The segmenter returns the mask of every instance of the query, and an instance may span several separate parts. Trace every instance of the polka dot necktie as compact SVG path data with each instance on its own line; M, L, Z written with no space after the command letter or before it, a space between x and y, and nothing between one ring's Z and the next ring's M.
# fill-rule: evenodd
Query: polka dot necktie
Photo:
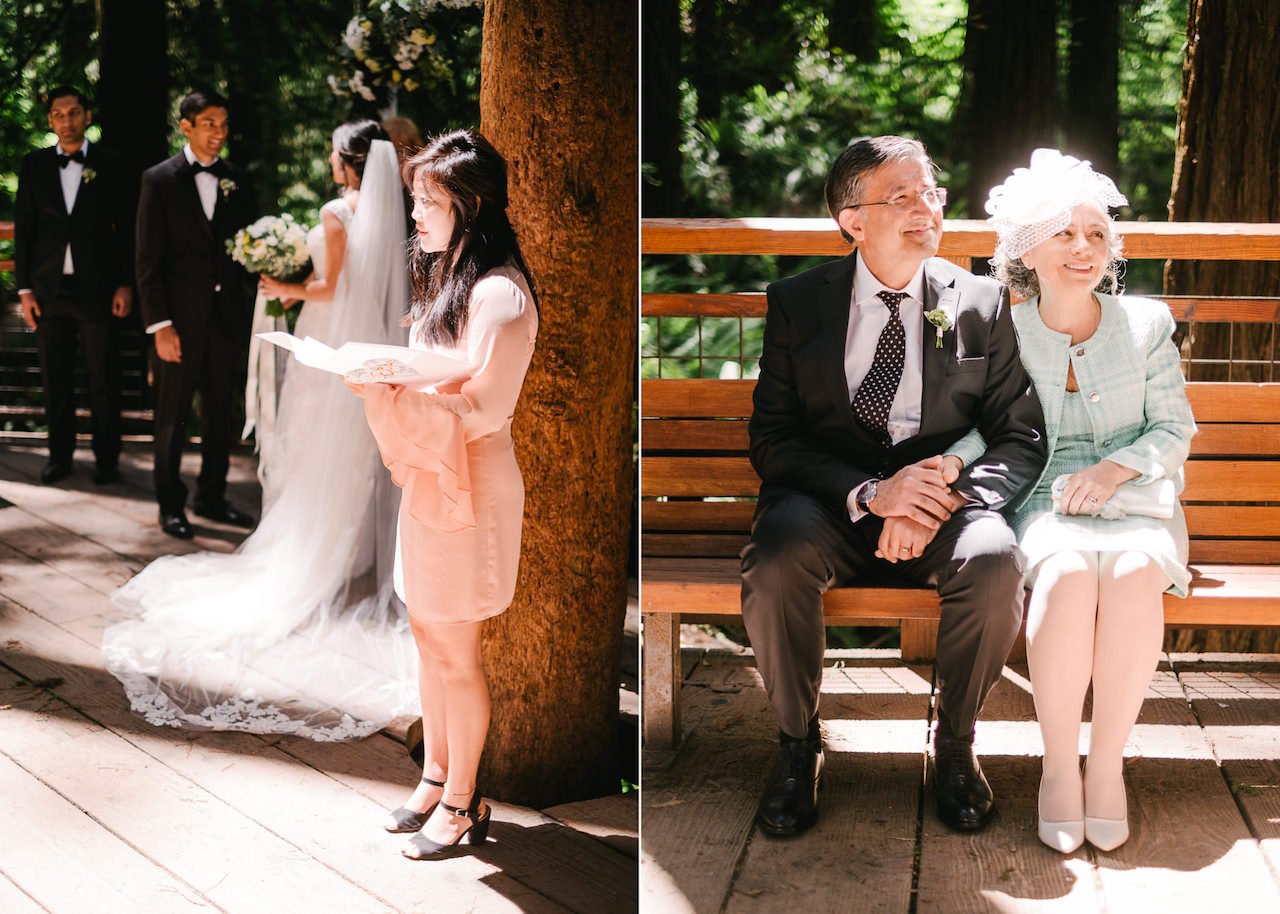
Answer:
M886 447L892 446L892 440L887 430L887 419L903 373L905 358L905 331L899 312L900 303L908 297L906 293L881 291L877 295L889 309L889 318L878 340L872 363L850 406L856 420Z

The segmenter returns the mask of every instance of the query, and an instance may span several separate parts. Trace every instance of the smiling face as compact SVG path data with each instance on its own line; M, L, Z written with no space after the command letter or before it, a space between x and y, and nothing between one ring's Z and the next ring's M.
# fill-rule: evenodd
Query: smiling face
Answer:
M882 203L892 200L901 205L854 205L841 210L838 217L841 226L855 241L869 269L883 282L898 289L895 278L905 274L904 284L924 260L936 254L942 234L942 206L928 202L920 194L937 185L931 170L925 160L913 158L887 162L863 177L858 203Z
M450 198L440 186L419 175L414 182L413 205L412 216L416 225L419 247L425 253L438 253L447 249L455 228L456 218Z
M229 117L227 109L222 107L209 107L197 113L192 121L185 118L180 120L180 126L196 158L202 162L209 163L218 158L228 136Z
M1098 285L1111 258L1110 243L1110 223L1105 213L1097 203L1083 203L1072 210L1070 223L1059 232L1022 255L1021 259L1026 266L1035 271L1043 292L1048 295L1092 290Z
M77 151L83 143L85 131L92 121L91 114L81 103L75 95L63 95L53 101L48 112L48 123L51 130L57 135L59 143L63 150L69 153Z

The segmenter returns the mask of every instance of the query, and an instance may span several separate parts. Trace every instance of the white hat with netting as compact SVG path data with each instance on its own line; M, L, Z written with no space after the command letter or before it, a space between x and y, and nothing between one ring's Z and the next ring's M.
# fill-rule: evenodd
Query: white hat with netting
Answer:
M1017 258L1063 229L1070 223L1072 210L1084 202L1097 201L1104 207L1117 207L1129 203L1111 179L1094 171L1088 162L1048 148L1039 148L1032 153L1029 168L1016 168L1004 182L990 191L985 207L996 230L999 242L1008 257Z

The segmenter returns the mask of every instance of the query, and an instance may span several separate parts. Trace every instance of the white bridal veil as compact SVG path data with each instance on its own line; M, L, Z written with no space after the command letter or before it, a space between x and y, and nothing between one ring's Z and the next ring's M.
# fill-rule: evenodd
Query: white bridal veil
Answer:
M282 389L276 429L261 453L268 485L261 524L233 554L201 553L159 558L113 595L114 602L137 617L108 628L102 641L107 667L123 684L134 708L153 724L293 734L317 740L355 739L376 732L396 716L418 712L416 656L403 609L392 588L398 494L382 464L359 400L336 376L291 363ZM358 205L349 225L345 261L332 301L325 342L336 345L348 340L404 343L400 319L407 304L403 198L394 146L374 140L366 164Z

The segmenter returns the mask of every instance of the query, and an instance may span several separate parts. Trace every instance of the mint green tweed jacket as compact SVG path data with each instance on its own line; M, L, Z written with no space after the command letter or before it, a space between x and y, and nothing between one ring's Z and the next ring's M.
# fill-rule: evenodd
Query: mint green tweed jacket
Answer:
M1068 364L1073 366L1093 429L1096 449L1103 457L1140 473L1133 483L1142 484L1166 477L1174 478L1181 492L1182 471L1196 427L1186 395L1179 353L1171 338L1176 325L1166 304L1155 299L1095 293L1102 308L1099 326L1090 338L1072 346L1069 336L1050 329L1040 319L1037 297L1013 307L1012 315L1019 338L1022 361L1034 383L1044 412L1049 454L1054 452L1064 404ZM967 463L981 452L982 441L975 431L948 449ZM1044 477L1014 506L1015 513L1024 507Z

